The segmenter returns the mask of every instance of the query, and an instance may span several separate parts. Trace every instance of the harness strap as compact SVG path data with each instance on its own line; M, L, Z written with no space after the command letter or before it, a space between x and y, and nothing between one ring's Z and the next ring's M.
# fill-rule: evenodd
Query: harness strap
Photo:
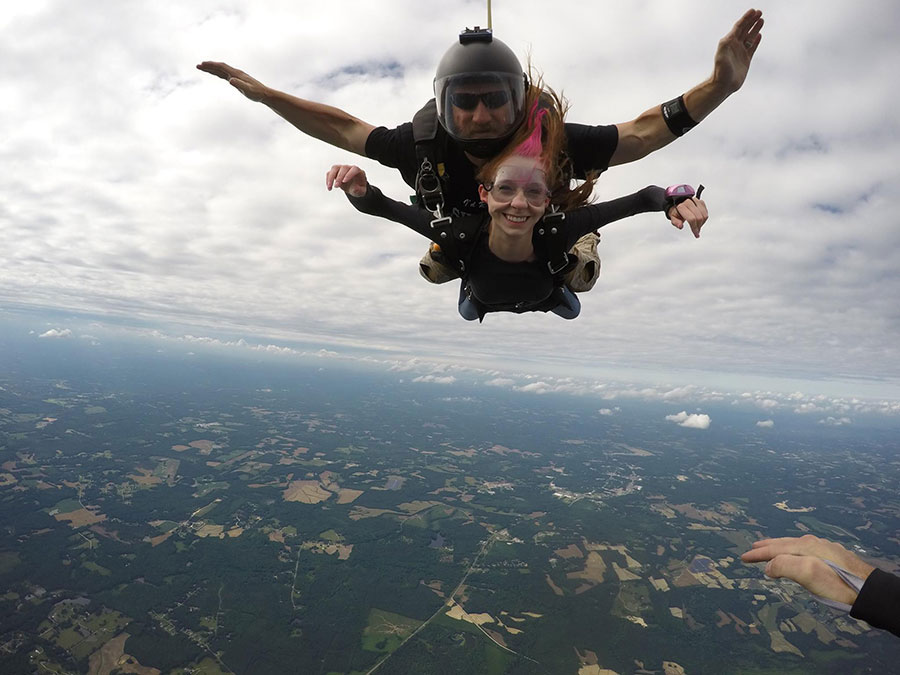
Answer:
M479 321L483 321L484 316L488 313L499 312L525 313L535 311L549 312L561 306L574 311L578 306L570 302L562 285L556 286L548 297L543 300L532 302L520 302L514 303L489 305L481 301L474 293L465 276L462 281L463 293L478 311ZM577 304L577 295L569 289L568 292Z
M442 252L448 263L456 269L464 280L468 272L467 265L484 230L484 222L474 221L470 218L465 218L455 221L451 216L444 216L433 218L430 225L435 234Z
M415 183L416 195L424 207L438 218L442 218L442 210L445 204L440 177L442 167L437 157L436 141L439 123L437 115L435 99L431 99L414 115L412 123L418 169Z
M532 239L535 254L538 258L547 262L548 269L558 282L574 265L576 261L575 257L569 255L566 245L566 236L561 226L566 214L562 212L554 212L545 215L535 227Z

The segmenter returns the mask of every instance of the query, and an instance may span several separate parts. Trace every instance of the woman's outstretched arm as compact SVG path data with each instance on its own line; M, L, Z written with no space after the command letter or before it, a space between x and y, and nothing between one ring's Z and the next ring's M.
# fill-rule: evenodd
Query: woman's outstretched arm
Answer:
M333 165L326 174L326 187L329 191L336 187L344 191L352 205L358 210L367 214L377 216L400 223L430 239L432 235L430 224L432 219L431 214L424 209L408 204L401 203L386 196L376 187L369 184L364 170L355 165Z
M681 202L674 206L667 200L665 189L657 186L649 186L632 194L604 202L584 206L566 213L566 219L576 239L585 234L600 228L612 222L642 213L653 212L664 212L676 228L681 229L687 223L695 237L699 237L701 229L708 219L708 211L704 200L692 197Z

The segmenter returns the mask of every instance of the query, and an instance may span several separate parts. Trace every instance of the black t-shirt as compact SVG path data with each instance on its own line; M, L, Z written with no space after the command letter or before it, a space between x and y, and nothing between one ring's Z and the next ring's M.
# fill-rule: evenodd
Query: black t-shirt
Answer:
M478 196L475 168L458 144L452 141L443 130L439 130L436 150L444 164L445 187L444 191L445 211L452 215L472 214L483 210L483 203ZM591 171L599 173L607 169L618 142L618 132L615 125L595 126L566 123L567 153L572 162L576 178L582 179ZM418 166L412 123L405 123L393 129L379 127L371 131L365 145L365 155L386 166L399 169L404 181L414 189Z
M515 311L514 306L519 305L530 307L549 298L556 287L556 282L545 261L520 262L514 263L501 260L490 251L484 230L490 216L485 212L454 217L454 225L458 231L481 232L467 250L466 277L470 288L477 299L487 307ZM654 186L649 186L633 194L606 202L588 205L567 212L563 221L559 225L566 237L565 250L569 250L580 237L611 222L640 213L666 210L665 189ZM441 245L441 238L430 225L432 217L426 210L387 198L378 188L370 185L367 194L360 198L348 197L353 206L361 212L382 217L402 224Z

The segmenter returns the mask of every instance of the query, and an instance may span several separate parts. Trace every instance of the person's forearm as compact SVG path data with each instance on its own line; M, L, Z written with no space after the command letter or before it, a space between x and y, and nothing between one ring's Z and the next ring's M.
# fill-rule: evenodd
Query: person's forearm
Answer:
M664 118L661 105L657 105L644 112L631 122L616 125L619 132L618 143L610 161L610 166L636 161L665 146L679 137L671 131ZM690 89L683 95L685 111L695 123L699 123L721 104L732 92L717 84L710 78Z
M660 211L664 211L666 207L666 194L664 189L656 186L649 186L635 193L605 202L591 204L567 213L566 218L571 219L576 238L602 227L609 223L642 213Z
M704 119L728 98L735 91L729 91L725 86L717 84L712 77L697 85L684 94L684 100L687 113L695 122L699 123Z
M261 101L263 103L302 132L336 147L364 156L366 139L374 126L363 121L338 108L324 104L302 99L268 87Z
M432 216L422 208L399 202L386 196L375 186L369 185L366 194L361 197L354 197L348 193L347 197L351 204L360 212L398 222L423 235L430 238L430 223Z

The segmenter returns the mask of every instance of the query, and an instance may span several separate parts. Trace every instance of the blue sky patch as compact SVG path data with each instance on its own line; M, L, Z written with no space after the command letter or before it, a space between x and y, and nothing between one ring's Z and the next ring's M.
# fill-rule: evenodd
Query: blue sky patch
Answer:
M384 62L372 62L349 64L324 75L317 80L319 85L333 85L344 86L360 79L366 78L379 79L402 79L405 73L405 67L397 61L388 61Z

